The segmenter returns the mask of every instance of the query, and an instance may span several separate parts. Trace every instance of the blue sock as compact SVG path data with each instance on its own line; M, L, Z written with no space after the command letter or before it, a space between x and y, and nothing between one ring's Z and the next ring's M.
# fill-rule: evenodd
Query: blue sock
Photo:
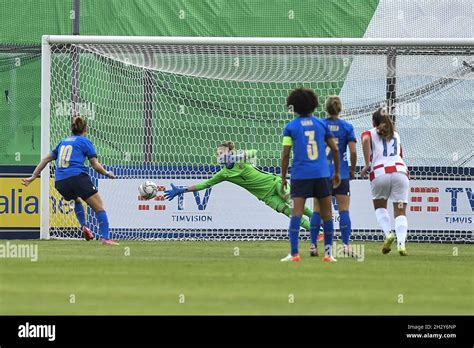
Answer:
M291 254L293 255L297 253L298 253L299 233L301 220L301 216L293 216L290 218L289 233L290 244L291 250Z
M313 213L310 220L310 232L311 244L317 244L317 237L319 234L319 232L321 224L321 218L319 213L315 212L313 212Z
M349 243L351 232L351 222L350 218L349 211L341 211L340 214L340 225L341 237L343 244L348 245Z
M101 238L105 239L109 239L109 224L107 215L105 211L100 211L95 213L99 224L99 229L101 237Z
M333 222L331 218L330 220L324 221L323 222L324 237L325 255L332 255L332 245L334 229Z
M74 209L76 217L79 222L81 227L84 226L86 226L85 215L84 209L82 203L76 201L75 204Z

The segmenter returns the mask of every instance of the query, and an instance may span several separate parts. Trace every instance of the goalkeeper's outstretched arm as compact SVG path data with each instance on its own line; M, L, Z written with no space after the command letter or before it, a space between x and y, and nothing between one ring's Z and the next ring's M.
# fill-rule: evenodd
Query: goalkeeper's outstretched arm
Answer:
M219 171L209 179L201 183L187 187L178 187L171 183L171 189L165 191L165 199L172 200L175 196L189 192L199 191L210 187L223 181L224 179L220 171Z

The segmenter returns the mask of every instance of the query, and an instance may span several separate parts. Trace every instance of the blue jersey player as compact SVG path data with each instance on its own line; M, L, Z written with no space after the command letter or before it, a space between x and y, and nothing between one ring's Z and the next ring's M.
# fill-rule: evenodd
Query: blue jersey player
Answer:
M322 216L323 222L325 253L323 262L332 262L336 261L332 256L332 242L334 229L333 225L331 197L332 188L339 186L340 182L339 150L327 125L321 120L311 115L318 105L318 98L311 89L299 88L292 91L287 99L287 106L299 116L284 126L283 135L283 146L281 170L282 184L282 191L286 190L286 179L291 149L293 148L293 163L291 171L291 196L293 200L293 208L289 226L290 254L280 261L300 261L298 246L300 223L304 208L306 199L314 197L313 212L310 222L310 232L316 236L318 232ZM326 155L326 144L331 149L335 165L332 183L330 179L331 174ZM311 246L311 256L318 256L315 241Z
M112 179L115 178L114 173L106 171L98 161L95 149L91 141L85 137L87 130L87 125L86 120L79 116L74 118L71 127L72 135L66 138L62 139L52 152L43 158L34 171L31 177L22 180L23 185L27 186L37 178L49 162L56 160L56 165L55 186L57 190L67 201L74 200L75 204L74 210L84 236L86 240L90 240L94 238L93 234L87 226L85 219L85 214L83 206L79 198L85 201L95 212L99 225L102 243L108 245L119 245L109 238L109 225L107 215L104 209L102 200L88 173L88 169L84 164L86 157L95 171Z
M349 123L339 118L342 107L341 99L337 96L329 96L326 101L325 107L328 117L323 120L335 137L334 138L339 150L340 162L341 185L332 191L332 195L336 197L339 210L341 238L343 243L343 249L345 254L354 257L358 256L353 252L349 246L349 242L351 233L351 222L349 213L350 193L350 186L349 181L355 177L355 168L357 160L356 145L356 139L353 126ZM329 148L327 148L327 157L331 172L331 176L334 172L333 155ZM348 162L347 149L349 147L350 161L350 168ZM311 236L312 240L317 237Z

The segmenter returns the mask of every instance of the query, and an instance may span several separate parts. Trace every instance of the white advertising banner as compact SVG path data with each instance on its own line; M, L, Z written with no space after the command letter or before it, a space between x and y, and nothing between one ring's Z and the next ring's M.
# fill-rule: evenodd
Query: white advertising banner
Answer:
M209 189L176 197L171 201L164 200L164 190L169 188L171 182L178 186L190 186L198 182L187 180L160 180L156 183L160 186L157 199L147 201L140 200L137 187L146 179L127 179L105 180L99 179L99 191L104 201L109 218L111 228L167 228L238 229L287 229L289 221L287 217L272 210L244 189L228 182L223 182ZM411 180L409 200L407 216L410 230L472 230L474 213L473 181L445 181ZM370 185L368 181L357 180L351 182L351 206L350 211L353 229L379 229L374 214L370 193ZM336 205L334 211L335 228L337 229L339 218ZM391 201L388 210L392 213ZM312 202L308 201L307 205L311 208Z

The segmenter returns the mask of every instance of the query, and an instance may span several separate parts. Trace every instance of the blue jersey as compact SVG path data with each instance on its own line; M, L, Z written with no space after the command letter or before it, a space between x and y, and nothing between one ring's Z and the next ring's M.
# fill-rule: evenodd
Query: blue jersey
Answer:
M58 181L66 179L70 177L76 176L82 173L88 173L88 169L84 164L86 158L90 159L97 156L94 146L90 140L83 136L72 135L61 140L51 154L56 161L56 171L55 180Z
M353 126L345 120L339 119L327 118L323 120L335 137L336 144L338 145L340 162L340 173L341 179L350 179L349 170L349 160L347 154L347 148L350 141L356 142L356 139ZM331 178L334 173L334 165L332 153L328 147L327 150L327 158L330 168Z
M321 120L313 116L299 117L290 122L285 126L283 131L284 141L284 145L293 145L293 162L291 172L291 178L299 180L302 179L312 179L330 177L330 171L326 156L326 144L325 140L333 136L326 124Z

